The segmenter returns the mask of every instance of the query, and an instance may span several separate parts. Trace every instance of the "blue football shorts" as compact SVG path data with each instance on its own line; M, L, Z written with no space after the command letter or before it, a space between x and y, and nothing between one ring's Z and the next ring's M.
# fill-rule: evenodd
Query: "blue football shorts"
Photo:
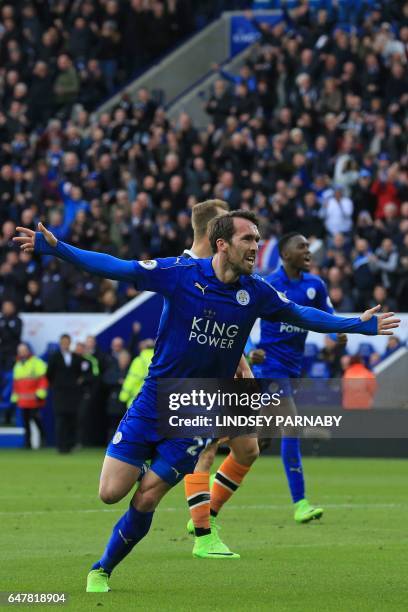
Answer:
M155 472L158 476L172 486L178 483L186 474L193 473L200 454L208 440L199 437L191 438L180 438L170 439L160 438L157 432L157 424L156 420L144 417L139 414L127 411L120 423L117 430L107 448L106 455L143 469L146 461L151 460L150 469Z

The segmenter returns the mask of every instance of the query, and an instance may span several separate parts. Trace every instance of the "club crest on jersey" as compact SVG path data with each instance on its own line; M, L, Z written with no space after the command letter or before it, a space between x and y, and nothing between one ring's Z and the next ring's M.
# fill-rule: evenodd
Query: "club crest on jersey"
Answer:
M307 296L310 300L313 300L316 296L316 291L313 287L309 287L306 292Z
M250 297L249 293L245 290L238 290L236 294L236 298L238 303L243 306L247 305L250 301Z
M159 263L155 260L141 260L143 261L139 261L139 263L144 269L148 270L152 270L156 268L158 264Z
M118 444L122 439L122 432L118 431L117 431L114 436L112 440L113 445L114 444Z

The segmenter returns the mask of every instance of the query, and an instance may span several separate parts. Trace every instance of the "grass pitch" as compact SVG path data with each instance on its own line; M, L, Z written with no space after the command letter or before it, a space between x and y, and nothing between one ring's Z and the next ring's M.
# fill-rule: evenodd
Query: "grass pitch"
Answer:
M322 520L305 525L295 525L283 470L278 458L263 457L257 462L243 486L224 509L220 518L223 540L241 555L240 561L198 560L191 557L192 539L184 532L188 516L181 484L167 496L155 516L151 532L116 570L111 579L112 593L101 595L84 593L86 575L90 566L101 554L113 525L127 506L127 500L115 506L105 506L97 499L97 485L103 451L83 451L71 456L58 456L51 450L35 452L0 451L0 591L27 592L67 592L69 600L65 607L75 611L99 609L121 611L241 611L264 610L299 612L408 611L406 561L408 538L406 527L408 517L407 462L402 460L304 459L309 500L323 505L326 511ZM37 603L28 607L35 609L50 609Z

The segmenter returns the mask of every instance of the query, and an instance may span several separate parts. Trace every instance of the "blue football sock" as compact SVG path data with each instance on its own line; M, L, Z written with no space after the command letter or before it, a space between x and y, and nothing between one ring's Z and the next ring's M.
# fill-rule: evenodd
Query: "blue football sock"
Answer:
M131 503L129 509L120 519L114 527L111 537L100 560L92 566L92 569L98 569L102 567L107 573L111 573L112 571L144 536L148 533L152 522L153 512L140 512L134 508Z
M281 455L285 470L293 502L297 502L305 497L305 489L300 448L300 440L297 438L291 438L283 437L281 441Z

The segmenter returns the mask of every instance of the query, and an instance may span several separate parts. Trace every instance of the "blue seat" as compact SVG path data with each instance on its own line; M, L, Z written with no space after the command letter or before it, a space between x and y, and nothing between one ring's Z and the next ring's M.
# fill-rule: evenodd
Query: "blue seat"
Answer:
M45 352L41 355L41 359L42 359L47 362L48 362L50 355L54 352L58 350L59 346L59 344L54 342L49 342L47 345Z
M311 365L307 372L308 376L311 378L329 378L330 372L328 366L325 362L319 360L315 360Z
M318 346L314 343L309 343L307 341L305 345L304 356L310 358L314 358L318 355L319 350Z
M364 361L365 365L369 365L370 356L375 352L375 348L374 347L371 343L367 342L363 342L359 344L358 349L358 353Z
M375 350L374 346L371 343L367 342L361 342L358 347L358 353L362 356L370 356Z
M10 408L11 402L11 398L13 383L13 371L8 371L3 373L2 380L0 380L0 410L6 410Z

